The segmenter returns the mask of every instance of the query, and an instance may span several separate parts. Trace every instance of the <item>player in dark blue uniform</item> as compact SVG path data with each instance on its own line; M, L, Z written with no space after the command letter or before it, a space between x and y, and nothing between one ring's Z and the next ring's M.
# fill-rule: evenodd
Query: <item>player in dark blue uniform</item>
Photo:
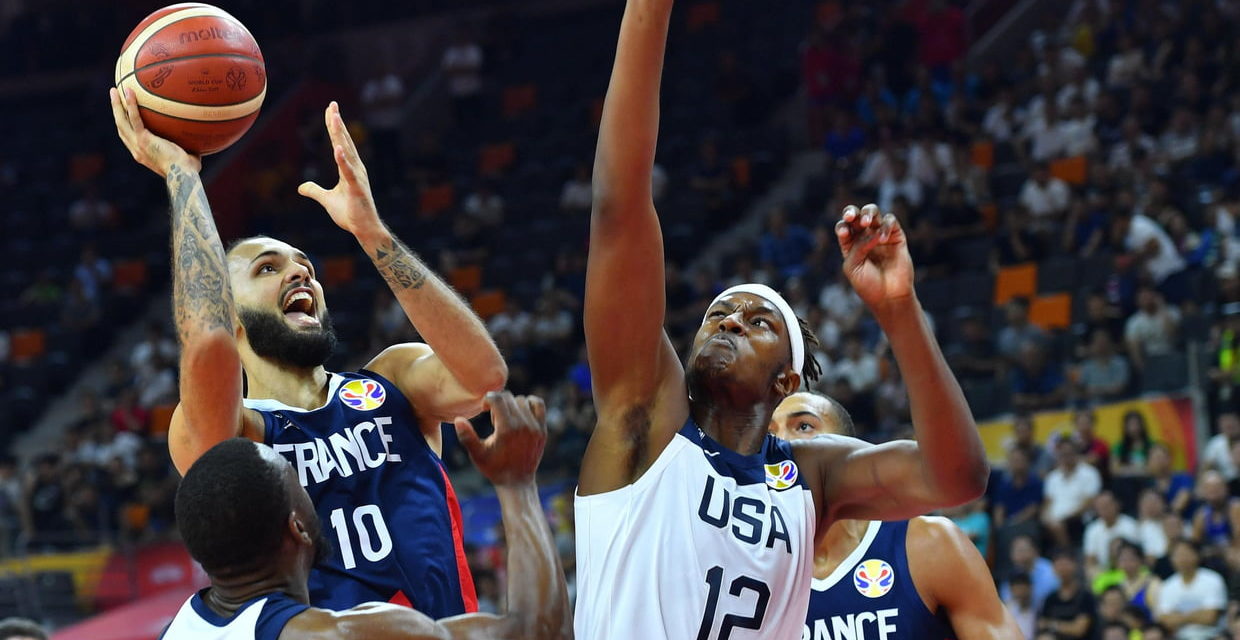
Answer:
M336 549L311 577L311 604L340 609L375 600L412 604L435 619L476 610L476 599L463 552L459 509L439 458L441 423L478 414L484 394L505 385L507 368L484 327L467 305L384 226L375 208L365 170L334 102L324 113L340 182L330 191L308 182L298 192L321 203L336 224L352 234L373 262L426 342L389 346L356 374L335 374L323 368L336 343L322 288L305 253L267 236L246 239L224 252L198 175L200 160L144 129L133 97L111 92L117 131L137 161L165 177L172 201L173 309L181 347L181 400L170 425L169 449L182 474L201 454L220 441L240 436L272 445L292 463L327 526ZM243 406L242 371L248 384Z
M802 640L834 640L860 638L879 640L919 640L1020 638L1020 631L998 596L987 565L967 536L947 518L923 517L891 522L848 520L835 521L817 543L812 594ZM791 395L776 408L770 430L783 439L811 438L825 434L852 436L852 421L842 406L825 396L804 392Z

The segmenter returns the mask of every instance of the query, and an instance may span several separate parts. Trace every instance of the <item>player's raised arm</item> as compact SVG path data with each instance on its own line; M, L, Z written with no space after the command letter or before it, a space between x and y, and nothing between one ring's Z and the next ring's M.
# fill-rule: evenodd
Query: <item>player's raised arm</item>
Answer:
M495 484L502 510L507 552L507 611L504 615L468 614L432 622L428 617L411 609L385 604L365 605L339 614L318 610L290 624L284 635L290 637L313 637L376 640L410 640L426 638L461 640L550 640L573 638L565 578L551 532L541 506L534 479L546 439L545 407L538 397L514 397L507 392L486 395L496 432L482 441L463 417L456 420L458 434L478 469ZM338 633L317 636L330 628Z
M507 379L507 366L481 320L463 300L384 225L377 212L364 165L342 119L337 105L334 101L325 110L325 120L339 174L338 184L329 191L310 181L299 186L299 193L320 203L339 227L353 234L397 298L406 315L429 346L412 344L391 346L366 366L392 380L410 399L421 416L436 425L460 415L476 415L485 393L503 388Z
M844 272L887 336L908 391L916 441L897 441L874 446L854 439L834 437L824 441L798 443L798 450L812 451L826 481L823 497L830 510L822 516L830 519L903 519L974 499L984 491L989 469L975 422L961 390L926 323L913 287L913 268L904 234L894 216L882 214L874 204L860 208L848 206L835 230L844 258Z
M259 420L242 408L241 363L233 327L234 308L224 253L199 175L200 161L173 143L154 135L143 126L132 90L122 97L116 88L109 91L117 132L135 160L165 178L171 199L171 211L174 319L181 348L180 365L181 401L170 424L169 447L173 461L182 473L203 453L221 441L241 435L261 440Z
M659 116L659 90L672 0L628 0L623 16L614 65L603 109L593 175L593 206L585 294L584 327L598 419L579 478L579 493L586 495L614 490L635 480L660 452L688 414L682 368L664 332L665 298L663 241L651 189Z

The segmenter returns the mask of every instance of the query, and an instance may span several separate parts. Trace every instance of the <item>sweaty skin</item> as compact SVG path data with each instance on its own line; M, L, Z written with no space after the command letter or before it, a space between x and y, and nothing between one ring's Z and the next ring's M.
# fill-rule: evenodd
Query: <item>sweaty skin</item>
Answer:
M910 519L906 542L909 570L918 592L929 611L934 612L944 609L959 639L966 640L1020 637L1020 631L1010 613L999 598L986 563L968 537L947 518L920 516ZM847 420L832 401L819 394L800 392L788 397L778 406L771 420L770 431L777 436L790 441L817 437L822 435L849 436L852 429L845 427ZM869 524L861 520L836 520L815 547L814 576L818 579L826 579L856 547Z

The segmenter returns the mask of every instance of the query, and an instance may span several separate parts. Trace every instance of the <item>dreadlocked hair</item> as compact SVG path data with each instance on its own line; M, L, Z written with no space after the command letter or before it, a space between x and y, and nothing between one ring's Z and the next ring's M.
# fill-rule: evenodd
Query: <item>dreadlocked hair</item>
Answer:
M804 380L810 383L818 381L821 376L822 371L821 366L814 356L811 347L816 348L821 347L821 342L815 334L806 320L798 316L796 319L805 345L805 360L801 374Z

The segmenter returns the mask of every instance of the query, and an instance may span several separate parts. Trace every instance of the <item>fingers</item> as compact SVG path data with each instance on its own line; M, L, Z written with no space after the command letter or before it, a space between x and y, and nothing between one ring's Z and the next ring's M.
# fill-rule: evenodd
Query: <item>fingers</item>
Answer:
M328 191L316 183L310 181L300 184L297 190L300 195L311 199L323 206Z
M485 403L489 408L493 425L497 433L520 423L516 415L518 411L515 400L510 391L489 391L485 397Z
M542 429L546 429L546 408L545 403L540 397L531 395L526 398L526 402L529 410L537 426Z
M364 170L355 145L340 114L339 105L333 100L325 111L325 122L333 148L333 153L342 178L354 178L354 174Z
M136 96L132 89L125 88L125 103L127 116L132 129L136 133L140 133L145 130L145 126L141 118L137 101Z
M338 135L341 139L341 143L345 148L353 157L357 157L357 150L341 114L338 103L334 101L329 105L329 109L333 112L335 126L338 131Z
M461 416L454 419L454 425L458 440L472 458L481 453L482 447L482 443L476 431L470 422Z
M123 141L129 143L129 137L132 133L132 129L121 101L120 95L117 89L113 88L109 90L109 98L116 127Z

